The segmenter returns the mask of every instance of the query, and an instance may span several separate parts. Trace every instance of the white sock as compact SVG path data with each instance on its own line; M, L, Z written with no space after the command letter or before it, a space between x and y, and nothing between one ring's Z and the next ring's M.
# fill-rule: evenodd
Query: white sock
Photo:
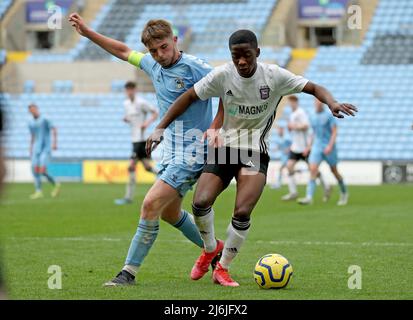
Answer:
M318 177L319 180L322 187L325 193L326 191L326 189L327 191L329 186L328 185L324 179L321 173L322 172L319 172Z
M289 193L292 194L297 194L297 189L294 177L294 174L290 175L289 173L288 177L288 181Z
M212 252L216 249L217 243L215 236L214 227L214 211L212 207L206 208L198 208L192 205L194 218L196 224L200 232L201 237L204 243L205 252Z
M235 218L233 218L230 224L227 229L227 236L221 258L219 262L224 269L229 269L229 265L239 252L241 247L245 240L249 231L250 225L250 220L241 221Z
M136 183L135 172L130 172L129 175L129 181L127 185L126 186L126 191L125 198L128 199L132 200L132 198L133 198L136 186Z
M136 276L136 274L139 268L138 266L130 265L125 265L122 270L124 270L133 275L134 276Z

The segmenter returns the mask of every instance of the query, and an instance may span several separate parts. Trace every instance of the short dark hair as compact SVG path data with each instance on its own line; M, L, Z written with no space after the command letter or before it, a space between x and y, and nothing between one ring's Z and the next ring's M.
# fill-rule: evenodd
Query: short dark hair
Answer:
M32 107L38 108L38 107L35 103L31 103L28 105L28 109L30 109Z
M127 81L129 82L126 82L125 87L124 85L125 89L135 89L136 87L136 83L131 81Z
M258 43L256 35L252 31L244 29L240 29L242 30L238 30L231 35L229 39L229 49L233 45L239 44L243 44L248 43L249 45L250 43L253 48L258 48Z
M293 101L298 101L298 97L294 95L290 95L289 97L288 95L288 100Z

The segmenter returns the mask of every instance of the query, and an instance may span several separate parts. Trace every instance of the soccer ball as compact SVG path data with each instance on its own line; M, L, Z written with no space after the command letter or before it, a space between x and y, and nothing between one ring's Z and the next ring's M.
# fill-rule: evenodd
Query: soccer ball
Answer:
M279 254L267 254L260 258L257 263L254 270L254 278L259 287L266 289L280 289L286 287L290 280L293 274L293 269L291 265L286 258Z

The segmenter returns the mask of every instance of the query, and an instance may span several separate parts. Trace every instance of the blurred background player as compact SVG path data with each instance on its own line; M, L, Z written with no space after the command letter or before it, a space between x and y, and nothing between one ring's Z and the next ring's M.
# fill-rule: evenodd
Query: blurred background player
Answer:
M297 96L288 96L288 101L291 108L292 109L287 126L291 137L292 143L290 147L289 159L287 163L288 175L288 185L289 193L283 196L281 200L288 201L298 199L298 193L294 175L295 173L295 167L298 161L302 160L307 162L308 153L305 153L308 146L308 133L310 126L309 118L307 114L299 105ZM321 174L317 174L325 192L325 197L328 197L330 190L323 179Z
M282 185L282 174L284 169L287 168L287 165L290 151L291 141L290 137L286 134L283 126L277 126L276 129L277 133L276 144L277 148L280 152L280 166L279 171L276 182L270 185L271 188L276 189L281 187Z
M128 204L132 203L133 198L136 185L136 174L135 176L137 162L141 161L146 171L151 172L156 174L156 170L151 163L150 156L147 156L145 149L146 135L145 137L146 129L158 118L158 113L155 107L137 94L136 83L132 82L127 82L125 85L125 91L127 98L124 102L125 115L123 120L130 125L131 129L132 147L132 154L129 167L128 166L129 177L129 181L126 187L126 192L124 198L115 200L115 203L119 205Z
M35 104L30 104L28 108L33 118L29 123L29 129L31 134L30 149L30 155L32 163L32 168L35 184L35 193L30 196L30 199L38 199L43 197L42 186L42 177L45 177L54 187L51 193L51 197L57 197L60 191L60 183L57 183L53 177L47 172L47 165L50 159L52 150L57 150L57 130L51 121L40 115L39 107ZM51 134L53 137L53 143L51 140Z
M309 144L306 149L305 153L310 155L308 159L311 177L307 187L307 192L306 197L297 200L299 204L312 204L316 186L316 179L319 172L318 167L324 159L330 167L331 171L337 180L340 190L340 198L337 204L341 206L347 204L348 200L348 194L346 185L344 183L343 178L340 174L337 169L338 158L336 145L337 129L336 121L329 111L325 109L323 103L316 99L315 100L315 112L311 117L311 125L313 129L313 133L309 140Z
M294 200L298 197L297 188L294 177L296 163L300 160L306 161L306 157L303 153L307 146L307 137L309 126L309 120L307 115L303 109L299 107L298 98L295 96L289 96L287 99L292 112L289 117L287 127L291 137L292 142L289 153L287 165L288 173L288 185L289 193L281 198L285 201Z

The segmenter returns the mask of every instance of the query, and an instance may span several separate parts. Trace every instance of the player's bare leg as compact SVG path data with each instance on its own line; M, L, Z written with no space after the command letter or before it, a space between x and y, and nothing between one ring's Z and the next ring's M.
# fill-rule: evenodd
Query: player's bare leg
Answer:
M227 237L221 259L217 264L216 268L213 273L213 279L215 283L233 287L240 285L232 279L228 271L231 263L239 252L248 234L250 227L250 216L256 204L260 198L266 182L266 176L262 173L257 172L253 174L245 168L242 168L239 172L237 178L237 191L234 211L231 222L228 227L227 232Z
M191 279L198 280L204 276L208 272L209 266L214 259L220 254L224 246L223 242L215 238L214 225L214 211L212 206L220 193L225 189L222 180L217 175L210 173L202 173L197 185L192 205L195 222L199 230L204 243L204 247L202 253L196 261L191 271Z
M331 171L335 177L337 179L340 190L340 197L338 202L337 205L342 206L346 205L348 202L349 194L347 190L347 187L344 182L343 178L339 172L338 171L337 166L330 166Z
M287 163L288 175L288 183L289 193L281 198L284 201L288 201L297 199L298 195L297 188L294 177L294 168L296 164L297 161L293 159L289 159Z

